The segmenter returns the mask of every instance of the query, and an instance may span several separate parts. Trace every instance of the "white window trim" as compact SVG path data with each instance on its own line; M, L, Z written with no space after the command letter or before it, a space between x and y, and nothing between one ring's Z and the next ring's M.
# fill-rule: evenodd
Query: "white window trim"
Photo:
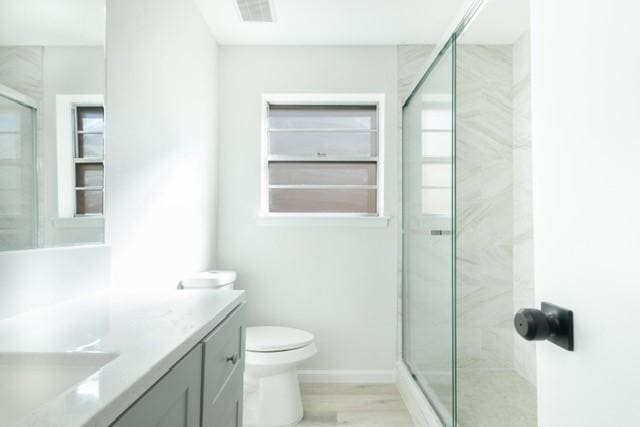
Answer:
M261 102L261 159L260 208L258 219L258 225L299 225L304 226L315 225L336 226L385 227L388 223L389 218L385 216L384 195L384 185L385 111L385 93L291 93L289 94L263 94ZM268 181L268 161L269 105L352 105L359 106L363 105L376 106L377 110L377 128L378 148L377 171L377 214L297 213L270 213L268 209L269 204Z
M70 226L74 223L85 226L100 226L103 222L102 215L86 216L75 216L75 166L74 162L75 152L75 126L74 107L78 105L104 105L104 95L56 95L56 102L57 173L58 199L58 217L68 221L53 221L56 226Z

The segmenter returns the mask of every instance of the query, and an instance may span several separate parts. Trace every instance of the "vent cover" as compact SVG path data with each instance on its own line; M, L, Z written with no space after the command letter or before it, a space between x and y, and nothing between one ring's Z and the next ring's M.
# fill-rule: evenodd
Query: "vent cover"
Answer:
M248 22L273 22L273 13L270 0L235 0L239 11L243 21Z

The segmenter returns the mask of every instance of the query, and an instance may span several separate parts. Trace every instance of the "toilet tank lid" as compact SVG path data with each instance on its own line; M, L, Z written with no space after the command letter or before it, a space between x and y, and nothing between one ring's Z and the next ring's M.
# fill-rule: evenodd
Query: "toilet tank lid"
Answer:
M314 335L308 332L303 330L285 327L264 326L258 327L250 327L246 328L246 350L258 352L270 352L291 350L303 347L310 344L314 341Z
M212 270L191 275L181 280L181 285L185 288L216 288L228 285L234 283L236 279L236 272L234 271Z

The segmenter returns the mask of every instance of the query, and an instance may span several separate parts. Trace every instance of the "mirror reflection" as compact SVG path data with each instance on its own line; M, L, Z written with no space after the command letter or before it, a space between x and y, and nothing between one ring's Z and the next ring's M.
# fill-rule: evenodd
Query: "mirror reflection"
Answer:
M104 239L104 70L105 0L60 0L52 3L42 0L29 0L18 2L1 1L3 13L0 17L0 250L15 250L83 244L102 243Z

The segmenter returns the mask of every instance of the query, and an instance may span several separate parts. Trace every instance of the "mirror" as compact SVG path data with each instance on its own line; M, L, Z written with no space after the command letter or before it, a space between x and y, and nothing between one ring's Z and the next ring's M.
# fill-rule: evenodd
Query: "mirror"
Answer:
M104 78L105 0L20 0L0 0L0 131L0 250L14 250L99 243L104 241Z

